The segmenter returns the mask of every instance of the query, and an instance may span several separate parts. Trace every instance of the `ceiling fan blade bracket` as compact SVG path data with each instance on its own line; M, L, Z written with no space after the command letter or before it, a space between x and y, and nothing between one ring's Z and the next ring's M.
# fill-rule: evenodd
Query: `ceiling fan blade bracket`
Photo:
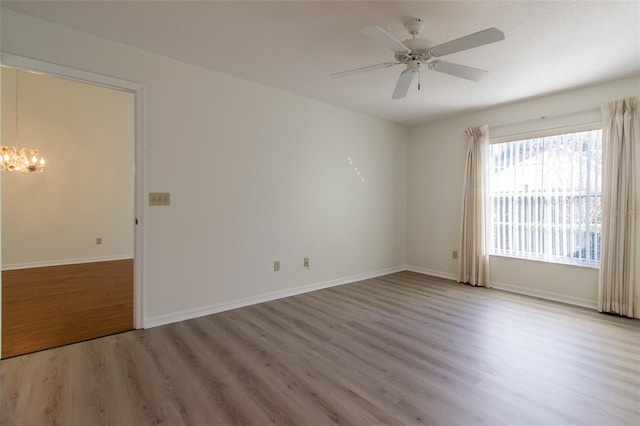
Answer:
M412 60L411 51L407 51L409 52L401 52L395 53L394 57L398 63L405 63L405 64L411 60Z

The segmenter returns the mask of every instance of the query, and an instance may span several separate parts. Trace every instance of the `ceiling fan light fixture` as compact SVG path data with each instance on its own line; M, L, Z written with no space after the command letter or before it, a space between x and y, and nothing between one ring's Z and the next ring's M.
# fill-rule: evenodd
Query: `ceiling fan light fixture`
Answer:
M419 72L421 68L421 62L418 60L412 60L407 63L407 71L412 72Z

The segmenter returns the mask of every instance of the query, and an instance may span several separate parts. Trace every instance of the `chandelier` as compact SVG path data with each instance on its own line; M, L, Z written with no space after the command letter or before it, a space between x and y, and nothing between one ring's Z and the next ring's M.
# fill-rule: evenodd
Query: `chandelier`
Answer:
M3 146L0 149L1 158L0 166L2 171L18 171L31 173L44 171L45 165L45 160L38 156L38 149L24 148L11 147Z
M44 158L40 157L37 149L23 147L18 149L19 137L18 97L19 83L19 70L16 70L15 112L16 122L16 146L11 147L5 146L0 146L0 169L2 172L6 171L11 172L36 173L43 172L45 167L45 162Z

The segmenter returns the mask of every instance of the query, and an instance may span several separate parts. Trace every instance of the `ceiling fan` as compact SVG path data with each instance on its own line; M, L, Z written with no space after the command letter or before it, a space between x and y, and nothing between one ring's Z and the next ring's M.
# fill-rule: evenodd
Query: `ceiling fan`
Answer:
M395 62L387 62L332 74L331 77L343 77L378 69L387 68L402 64L406 64L406 69L401 73L391 99L398 99L406 96L415 74L420 73L422 64L428 69L473 81L478 81L486 75L488 71L463 65L442 61L436 58L499 41L504 40L504 34L498 29L493 27L435 46L431 47L426 39L416 37L424 27L423 19L411 19L405 23L405 27L413 38L400 42L377 25L360 30L364 35L377 42L394 52Z

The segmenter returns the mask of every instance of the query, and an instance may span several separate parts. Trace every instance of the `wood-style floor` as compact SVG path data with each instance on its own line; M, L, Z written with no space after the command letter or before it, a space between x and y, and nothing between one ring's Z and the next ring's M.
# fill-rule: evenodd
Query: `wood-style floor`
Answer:
M2 271L2 357L4 358L64 345L133 329L133 279L134 263L133 259L32 268Z
M409 272L404 272L151 329L130 332L0 361L0 425L180 425L275 424L310 425L340 424L531 425L640 425L640 321L605 315L589 310L481 288L476 288Z

